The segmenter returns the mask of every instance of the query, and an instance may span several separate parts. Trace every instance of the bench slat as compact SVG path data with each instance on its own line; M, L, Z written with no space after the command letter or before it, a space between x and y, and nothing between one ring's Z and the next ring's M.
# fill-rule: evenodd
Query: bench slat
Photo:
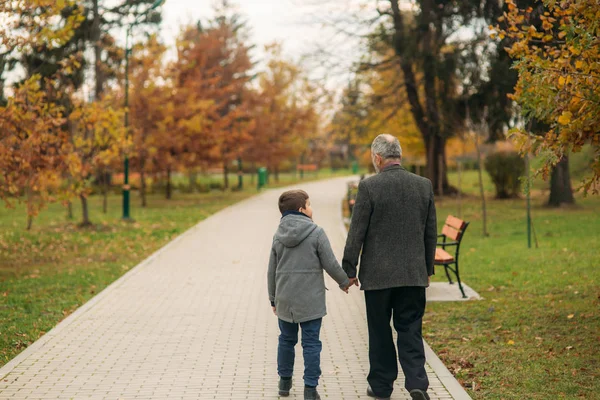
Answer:
M448 225L444 225L444 226L442 230L442 234L451 239L456 241L459 240L461 232L457 230Z
M446 251L440 248L436 248L435 259L436 262L449 262L454 260L454 257L451 255Z
M451 215L449 215L446 220L445 223L450 226L456 229L457 230L463 230L465 223L464 221L455 217Z

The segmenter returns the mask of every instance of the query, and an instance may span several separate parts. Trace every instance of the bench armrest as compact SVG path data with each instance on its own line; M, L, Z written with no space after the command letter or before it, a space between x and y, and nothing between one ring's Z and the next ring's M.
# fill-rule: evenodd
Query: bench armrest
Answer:
M447 246L456 246L460 243L457 241L454 241L450 242L443 242L437 243L438 246L442 246L443 248Z
M443 237L445 237L445 235L443 234L438 234L437 236L438 238Z

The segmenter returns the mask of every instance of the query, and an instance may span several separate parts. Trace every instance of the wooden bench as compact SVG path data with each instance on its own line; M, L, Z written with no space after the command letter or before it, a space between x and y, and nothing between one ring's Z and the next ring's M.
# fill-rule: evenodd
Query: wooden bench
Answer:
M447 218L441 234L438 235L438 240L442 238L444 239L436 244L441 247L436 248L434 265L439 265L444 266L446 275L450 284L454 284L449 273L449 270L455 274L463 298L467 298L461 283L459 272L459 251L461 242L469 223L450 215ZM450 254L446 249L448 247L454 247L455 249L454 255Z

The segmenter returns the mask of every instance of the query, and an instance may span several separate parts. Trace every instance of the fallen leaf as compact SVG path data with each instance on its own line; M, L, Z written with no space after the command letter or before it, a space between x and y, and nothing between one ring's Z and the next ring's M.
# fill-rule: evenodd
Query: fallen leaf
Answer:
M508 340L507 344L509 345L513 345L516 343L512 340Z
M569 319L570 319L574 318L574 314L570 314L566 317Z

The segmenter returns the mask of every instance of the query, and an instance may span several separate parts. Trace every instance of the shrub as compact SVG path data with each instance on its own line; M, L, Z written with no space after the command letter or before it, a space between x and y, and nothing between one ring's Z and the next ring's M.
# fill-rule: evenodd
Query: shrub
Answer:
M498 152L488 155L485 161L485 169L489 174L496 189L496 198L503 199L514 197L518 197L521 183L520 179L525 172L525 161L515 152Z
M208 186L210 190L217 190L224 191L224 184L221 182L211 181Z

